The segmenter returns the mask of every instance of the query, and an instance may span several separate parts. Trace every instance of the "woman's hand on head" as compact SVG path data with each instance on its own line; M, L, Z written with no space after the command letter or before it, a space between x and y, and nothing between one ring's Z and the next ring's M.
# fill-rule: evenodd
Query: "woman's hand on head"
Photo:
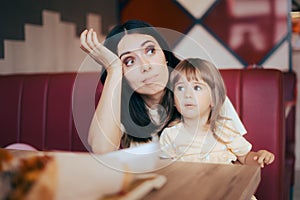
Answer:
M92 29L88 30L86 30L82 32L80 37L81 43L80 48L87 53L98 63L104 66L106 70L113 68L121 68L122 70L122 65L121 61L116 54L115 54L108 49L99 42L98 39L96 32Z

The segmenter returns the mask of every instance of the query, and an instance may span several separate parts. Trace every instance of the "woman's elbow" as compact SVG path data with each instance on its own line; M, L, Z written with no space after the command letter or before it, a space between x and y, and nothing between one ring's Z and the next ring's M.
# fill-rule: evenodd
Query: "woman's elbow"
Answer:
M90 145L92 149L93 153L97 154L101 154L110 153L110 152L118 150L118 149L113 146L109 146L101 144L96 144L95 142Z
M93 153L99 154L103 154L118 150L118 148L114 145L108 142L103 142L100 140L104 138L100 138L94 137L89 135L88 140L88 144L89 144L91 148Z

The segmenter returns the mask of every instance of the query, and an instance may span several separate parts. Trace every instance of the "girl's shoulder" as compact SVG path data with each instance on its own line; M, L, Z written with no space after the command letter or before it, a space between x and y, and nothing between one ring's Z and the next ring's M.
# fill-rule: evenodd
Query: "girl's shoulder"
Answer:
M172 125L167 126L169 127L164 128L163 132L164 131L168 130L173 131L178 130L182 128L183 127L183 123L181 122L175 122L177 123L172 123Z
M242 135L238 132L234 126L234 124L232 120L228 118L226 119L222 119L217 121L216 123L216 127L215 134L221 141L226 143L231 142L237 137L242 137Z
M164 128L162 132L160 137L170 136L173 135L171 136L177 135L179 131L183 126L182 122L178 122L180 123L175 124L172 126L171 126Z
M172 126L164 128L164 129L161 134L160 137L160 142L167 141L169 142L174 140L177 136L180 131L180 130L183 126L182 122L178 123Z

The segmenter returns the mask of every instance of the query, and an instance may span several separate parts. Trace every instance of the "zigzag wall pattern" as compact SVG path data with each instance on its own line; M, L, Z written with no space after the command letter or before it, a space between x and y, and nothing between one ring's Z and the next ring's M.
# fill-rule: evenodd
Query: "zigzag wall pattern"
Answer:
M217 6L221 4L227 5L228 0L201 0L197 1L189 0L180 0L176 1L168 0L158 2L154 1L126 0L113 1L97 0L40 0L35 2L28 0L16 0L13 2L7 1L1 6L0 35L0 73L40 72L71 71L77 70L81 60L85 56L78 48L79 40L78 36L83 29L89 26L94 28L98 26L99 32L105 35L108 31L110 27L118 22L118 15L121 22L131 18L146 20L156 26L168 28L178 31L185 34L187 38L191 38L205 50L205 53L191 47L190 40L178 39L173 41L175 51L182 57L198 56L203 57L208 56L209 59L214 61L219 68L241 68L245 67L249 64L255 64L262 65L266 68L277 68L283 70L291 69L291 54L289 37L288 36L289 32L284 36L277 38L273 47L256 63L247 62L231 47L237 44L237 41L230 42L231 48L223 38L209 26L209 22L204 23L203 19ZM263 0L258 2L270 2L282 4L288 0ZM286 28L287 24L285 17L283 17L280 26ZM162 17L154 13L165 12L166 16ZM264 7L269 9L271 4L264 3ZM45 9L54 12L47 15ZM242 2L250 3L254 1L247 0ZM39 41L42 46L33 43ZM118 4L120 13L117 13L117 6ZM287 14L281 11L282 17ZM45 21L49 21L46 29ZM60 27L74 27L72 28L62 28ZM279 31L278 27L273 31ZM87 23L89 18L90 24Z
M258 1L248 0L239 1L223 0L201 0L197 1L189 0L176 0L178 1L167 0L162 3L155 1L146 1L132 0L124 1L120 0L121 4L120 11L121 21L125 21L132 18L137 18L148 21L155 26L173 29L186 34L187 38L192 38L206 50L207 57L214 61L219 68L242 68L251 65L262 66L265 68L277 68L283 70L287 70L291 68L291 57L289 19L289 0L262 0ZM205 57L204 53L191 48L190 40L179 40L175 48L180 54L188 57L195 56ZM163 20L160 15L153 14L154 9L156 13L166 12Z
M67 22L61 22L59 13L51 11L43 11L43 26L29 24L25 24L24 30L25 36L25 41L8 40L4 40L5 58L0 60L0 74L27 73L59 72L63 71L93 71L98 70L99 66L94 64L96 63L79 48L80 44L79 38L76 34L75 29L76 28L75 24ZM87 27L92 27L99 33L101 33L101 21L99 16L92 14L88 14L87 19ZM105 39L103 34L98 36L101 41ZM84 62L84 65L80 64Z
M87 13L92 13L97 14L102 16L102 27L103 33L106 34L111 26L117 23L117 15L116 11L117 7L117 0L111 0L110 1L104 0L12 0L5 0L1 2L0 11L0 58L4 58L4 53L3 42L5 39L16 40L24 40L25 36L24 27L25 24L29 24L42 25L43 21L42 16L42 10L51 10L60 13L61 20L67 22L71 22L75 24L76 33L77 37L83 29L86 28L86 17Z

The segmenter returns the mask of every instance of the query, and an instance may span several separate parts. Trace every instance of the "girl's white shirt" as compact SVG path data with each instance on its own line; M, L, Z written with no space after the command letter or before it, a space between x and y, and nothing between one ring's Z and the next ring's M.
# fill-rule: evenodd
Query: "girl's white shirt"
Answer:
M221 116L223 116L232 119L232 125L234 129L242 135L246 134L247 132L231 102L229 98L226 95L226 98L221 110ZM158 109L154 109L150 108L146 105L146 107L148 111L149 116L153 123L157 123L158 124L160 120L160 115L159 117ZM159 140L159 138L157 134L155 133L153 134L152 135L152 141L149 142L158 142ZM142 144L144 143L135 142L131 142L131 143L130 147L134 147ZM123 134L125 131L124 132L125 128L124 127L121 123L121 127Z
M237 161L237 156L244 156L251 150L252 146L241 134L235 131L230 119L223 122L221 121L217 123L217 127L215 135L210 131L203 133L196 133L187 132L182 122L168 128L165 128L161 135L160 139L160 143L161 149L165 155L174 159L182 161L195 162L199 162L218 163L229 164L233 161Z

